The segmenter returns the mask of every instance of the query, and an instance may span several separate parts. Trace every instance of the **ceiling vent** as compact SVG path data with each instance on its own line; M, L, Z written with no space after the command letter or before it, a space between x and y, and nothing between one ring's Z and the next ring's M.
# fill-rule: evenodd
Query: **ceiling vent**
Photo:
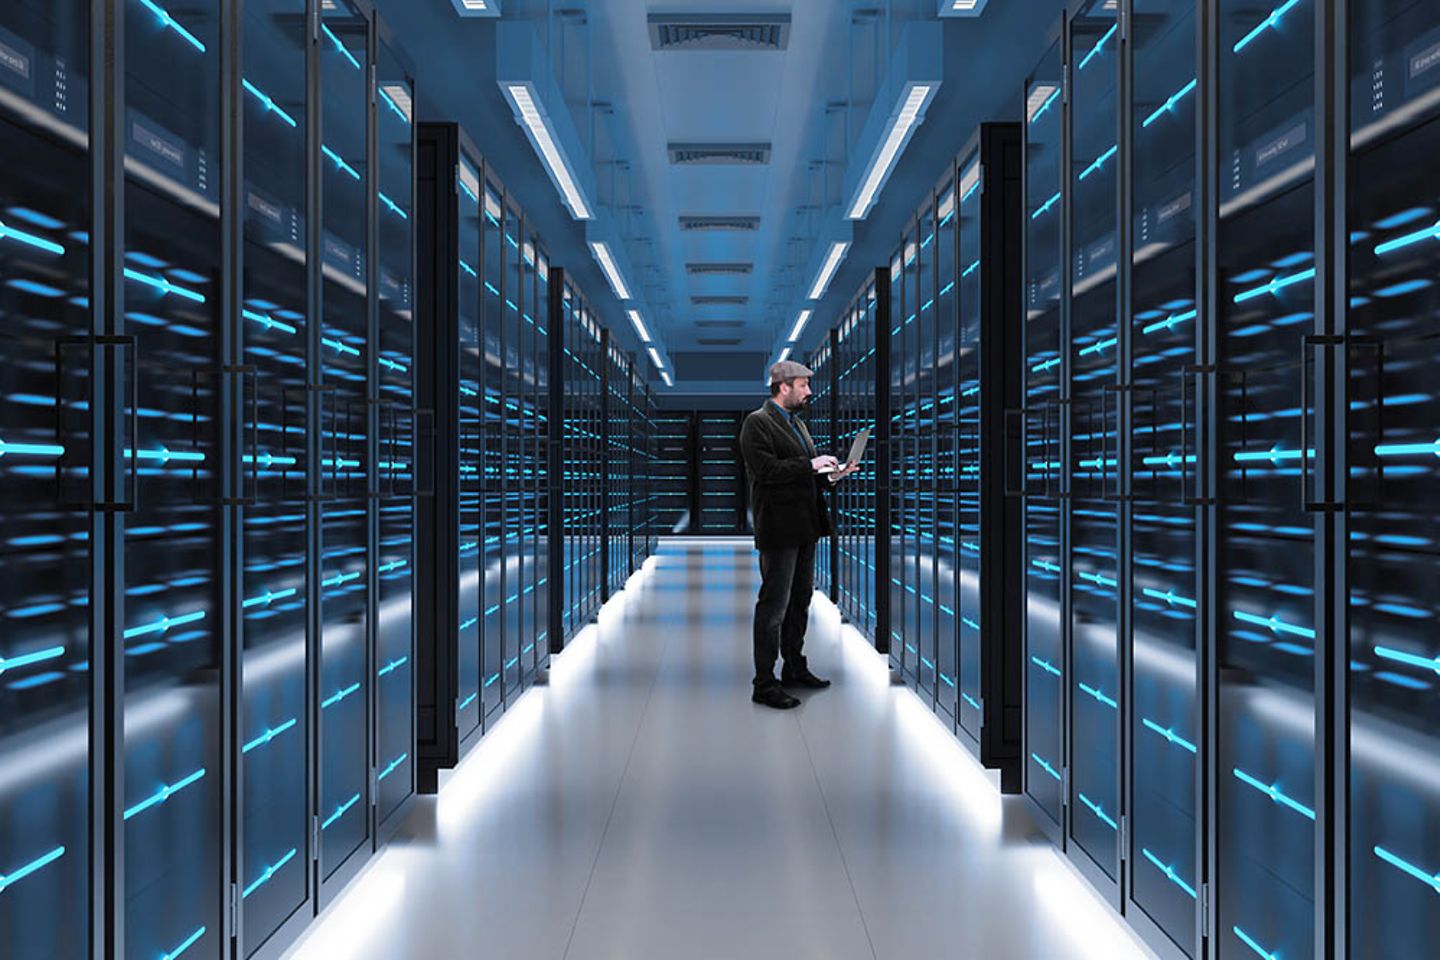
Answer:
M670 161L673 165L765 165L769 163L771 150L770 143L672 143L668 145Z
M787 49L791 17L787 14L770 15L756 14L652 14L647 18L652 49L664 51L777 51Z
M681 231L710 231L753 232L758 230L760 220L759 216L682 216L678 219Z
M752 263L734 262L707 262L703 263L686 263L686 270L688 274L698 276L743 276L751 274L753 267Z
M741 306L747 304L749 299L747 296L731 295L707 295L703 296L695 296L691 298L693 304L699 306Z
M707 346L734 346L738 345L742 342L740 338L700 338L696 341L698 345Z

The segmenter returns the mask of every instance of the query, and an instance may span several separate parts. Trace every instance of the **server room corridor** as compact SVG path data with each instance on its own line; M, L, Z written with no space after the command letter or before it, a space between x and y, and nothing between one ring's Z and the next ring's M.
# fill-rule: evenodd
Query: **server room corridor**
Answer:
M296 960L493 957L761 960L935 957L1063 960L1149 956L1034 829L1019 797L1002 798L989 777L909 690L890 686L885 662L817 593L807 643L809 660L836 682L783 714L750 703L750 616L759 575L749 539L669 539L553 665L551 684L531 691L414 813L395 839L287 956Z

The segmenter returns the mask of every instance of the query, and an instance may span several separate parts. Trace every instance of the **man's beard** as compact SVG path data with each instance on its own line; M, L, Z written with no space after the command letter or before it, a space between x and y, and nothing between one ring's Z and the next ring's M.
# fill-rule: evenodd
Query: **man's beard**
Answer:
M786 403L786 409L792 413L797 413L805 409L808 402L808 398L797 399L793 397Z

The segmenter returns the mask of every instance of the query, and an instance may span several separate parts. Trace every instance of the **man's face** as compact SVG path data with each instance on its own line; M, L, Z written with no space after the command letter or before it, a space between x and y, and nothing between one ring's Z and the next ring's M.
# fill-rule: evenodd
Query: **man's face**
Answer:
M801 377L781 385L777 399L784 408L789 411L797 411L803 408L811 395L809 377Z

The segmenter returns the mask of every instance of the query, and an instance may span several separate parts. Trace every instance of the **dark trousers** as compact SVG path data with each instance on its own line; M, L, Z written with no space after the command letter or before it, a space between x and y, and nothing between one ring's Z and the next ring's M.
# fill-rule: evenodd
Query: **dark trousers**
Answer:
M761 585L754 613L754 635L755 683L775 678L774 670L778 654L783 655L787 671L804 668L803 645L813 587L816 545L812 543L804 546L760 551Z

